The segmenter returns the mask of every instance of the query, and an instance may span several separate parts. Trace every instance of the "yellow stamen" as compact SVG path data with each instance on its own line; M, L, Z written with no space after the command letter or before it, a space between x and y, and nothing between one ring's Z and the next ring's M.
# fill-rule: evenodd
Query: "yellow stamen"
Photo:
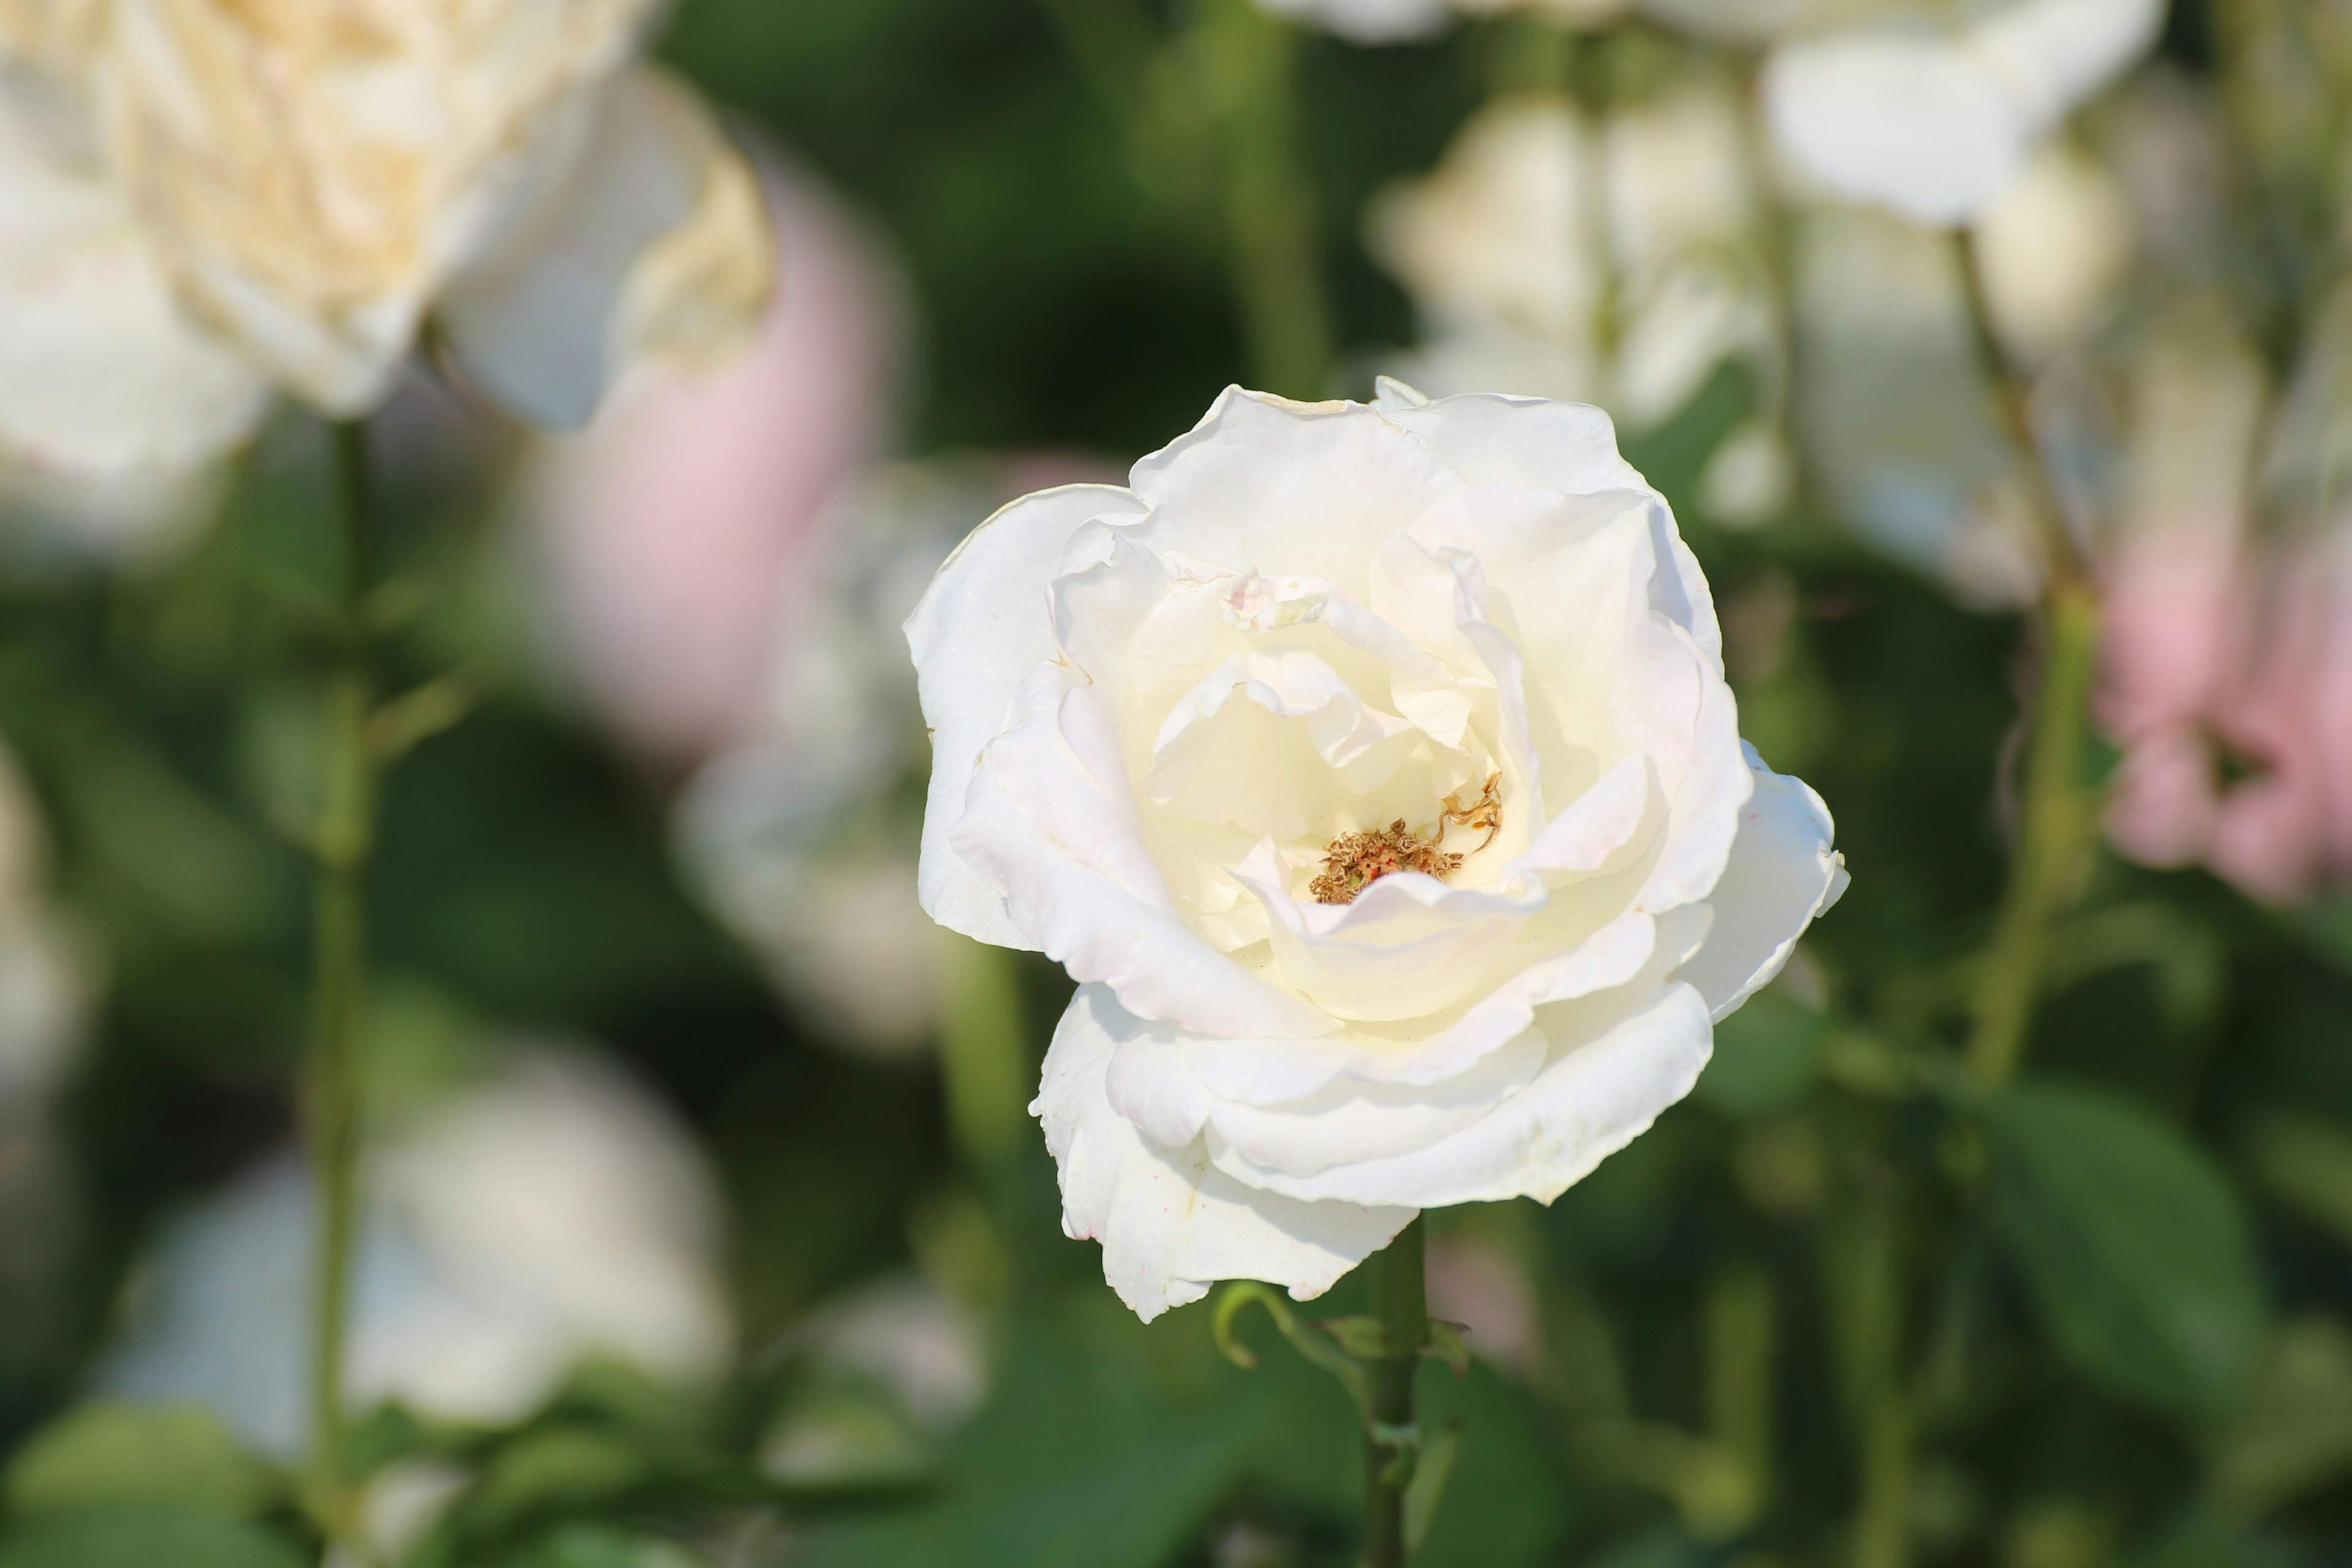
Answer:
M1455 792L1444 799L1436 828L1427 837L1408 828L1404 819L1398 819L1384 830L1340 834L1326 847L1323 874L1310 882L1310 891L1318 903L1349 904L1371 882L1397 871L1414 871L1444 879L1463 865L1465 855L1441 849L1448 824L1487 830L1479 850L1490 846L1502 823L1498 791L1500 775L1496 773L1486 781L1480 797L1465 807Z

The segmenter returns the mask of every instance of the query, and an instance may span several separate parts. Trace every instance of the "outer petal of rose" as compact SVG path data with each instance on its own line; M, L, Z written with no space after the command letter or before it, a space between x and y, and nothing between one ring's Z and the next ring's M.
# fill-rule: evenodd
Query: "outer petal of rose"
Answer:
M1825 804L1803 781L1769 771L1750 745L1742 747L1756 781L1754 792L1743 810L1728 862L1709 900L1717 917L1706 942L1676 975L1705 996L1714 1019L1725 1017L1779 973L1808 924L1837 901L1850 880L1842 856L1833 850L1833 824Z
M1057 1028L1044 1067L1040 1093L1030 1110L1040 1118L1059 1173L1066 1234L1102 1243L1106 1279L1128 1305L1147 1321L1168 1309L1198 1300L1220 1279L1255 1279L1283 1286L1297 1299L1312 1299L1390 1240L1415 1215L1412 1208L1291 1200L1249 1188L1212 1168L1199 1141L1172 1151L1154 1144L1111 1106L1105 1089L1117 1036L1130 1023L1106 987L1081 985Z
M1154 511L1136 536L1153 548L1270 576L1328 577L1360 598L1367 592L1365 566L1379 541L1405 531L1437 500L1462 489L1460 481L1387 417L1363 405L1342 403L1304 404L1229 386L1193 431L1134 465L1129 486Z
M546 160L548 167L493 245L445 288L437 311L452 349L469 374L509 410L543 426L573 427L585 423L605 391L634 363L648 357L695 367L716 363L751 338L772 283L772 245L754 174L692 95L656 73L622 72L596 89L580 142Z
M1197 1096L1203 1089L1216 1100L1239 1105L1280 1106L1304 1100L1342 1077L1365 1085L1438 1085L1469 1071L1484 1058L1519 1037L1541 1006L1625 985L1639 974L1655 953L1658 922L1646 914L1630 910L1570 950L1538 951L1532 961L1468 1005L1444 1015L1396 1026L1355 1026L1346 1032L1310 1039L1223 1038L1179 1034L1169 1037L1182 1047L1181 1060L1170 1065L1158 1057L1131 1063L1139 1107L1144 1096L1197 1120L1204 1115ZM1147 1085L1145 1079L1166 1068L1171 1081Z
M1532 1080L1545 1065L1550 1046L1539 1029L1529 1027L1454 1078L1431 1085L1371 1084L1342 1077L1299 1102L1262 1107L1224 1100L1211 1104L1205 1126L1218 1147L1230 1150L1252 1170L1263 1169L1307 1177L1343 1163L1352 1164L1412 1153L1481 1121Z
M1291 1174L1251 1163L1211 1127L1205 1138L1216 1166L1248 1185L1301 1199L1434 1206L1528 1196L1549 1202L1649 1127L1658 1114L1687 1093L1711 1054L1712 1037L1706 1002L1688 985L1645 979L1618 990L1546 1008L1538 1015L1538 1026L1551 1042L1548 1062L1535 1079L1477 1121L1419 1149L1388 1158L1332 1166L1310 1175Z
M191 325L179 312L127 209L101 181L68 163L32 123L18 120L0 86L0 453L14 462L68 478L194 468L249 437L268 408L268 389L236 354Z
M937 921L977 940L1018 949L1036 946L1006 916L1002 892L978 878L952 849L947 837L961 816L982 752L1004 725L1007 711L1024 675L1055 654L1045 595L1073 535L1091 519L1139 516L1142 508L1125 489L1079 484L1039 492L1010 503L979 526L949 558L908 621L906 630L918 674L920 707L932 739L933 761L925 811L919 878L922 906Z
M1049 662L1023 679L1003 733L989 742L948 840L952 850L988 885L999 890L1012 925L1081 982L1100 981L1135 1015L1222 1037L1309 1037L1335 1031L1337 1024L1313 1005L1251 972L1214 948L1174 911L1156 865L1138 834L1133 793L1100 692Z
M1408 404L1410 390L1391 384L1381 405L1396 422L1417 436L1450 468L1472 485L1505 484L1574 496L1596 495L1613 490L1637 490L1653 500L1652 525L1660 541L1660 557L1672 560L1679 593L1654 590L1661 609L1674 616L1719 663L1722 643L1708 585L1697 562L1675 528L1671 514L1643 477L1618 452L1613 425L1605 411L1587 405L1476 393ZM1502 582L1502 565L1481 551L1490 574Z

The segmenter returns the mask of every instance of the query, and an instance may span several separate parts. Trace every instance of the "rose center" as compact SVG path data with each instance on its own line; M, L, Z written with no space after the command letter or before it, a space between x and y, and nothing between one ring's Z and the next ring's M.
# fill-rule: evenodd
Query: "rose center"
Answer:
M1346 905L1379 878L1401 871L1419 872L1443 880L1462 866L1467 852L1448 852L1442 848L1448 826L1486 830L1478 850L1487 847L1500 828L1499 773L1488 777L1478 799L1465 805L1458 791L1443 799L1435 828L1426 835L1409 828L1403 818L1397 819L1383 830L1343 833L1330 841L1324 853L1323 874L1313 880L1309 889L1318 903Z

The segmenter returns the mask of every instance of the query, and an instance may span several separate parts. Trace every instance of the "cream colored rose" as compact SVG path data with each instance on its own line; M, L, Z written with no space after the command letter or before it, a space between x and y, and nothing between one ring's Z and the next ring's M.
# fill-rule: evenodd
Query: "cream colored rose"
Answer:
M55 8L6 0L0 8L0 347L13 383L37 366L43 396L0 394L0 443L37 466L101 469L198 461L249 430L269 387L285 388L337 417L362 414L380 400L429 315L475 379L520 415L543 424L576 425L626 365L647 355L705 360L747 331L770 287L766 234L751 174L689 94L631 63L646 0L79 0Z
M1318 1294L1427 1206L1559 1194L1687 1091L1710 1053L1711 1025L1770 977L1846 880L1820 799L1742 748L1708 589L1662 500L1617 454L1606 416L1580 405L1477 395L1426 402L1391 383L1379 405L1297 404L1233 389L1190 436L1135 466L1129 487L1068 486L1001 510L952 555L908 625L934 750L919 889L935 919L985 942L1045 951L1082 983L1054 1038L1036 1106L1060 1171L1067 1230L1101 1241L1110 1283L1145 1318L1238 1276Z

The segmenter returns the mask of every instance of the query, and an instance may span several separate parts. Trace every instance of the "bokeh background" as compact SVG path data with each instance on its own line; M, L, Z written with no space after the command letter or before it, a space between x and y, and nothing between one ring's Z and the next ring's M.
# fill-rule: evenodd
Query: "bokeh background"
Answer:
M1697 1092L1562 1199L1433 1215L1433 1310L1470 1327L1468 1374L1430 1373L1425 1401L1466 1436L1423 1562L1473 1568L1961 1564L2158 1568L2352 1563L2352 8L2337 0L2182 0L2034 132L2020 173L1969 217L1976 289L1946 216L1808 169L1759 109L1776 50L1894 11L1940 37L2033 5L1568 4L1399 24L1415 38L1374 46L1230 0L681 0L657 52L725 108L763 167L783 283L759 347L709 382L640 380L577 439L526 436L424 361L372 429L388 486L389 647L414 747L388 784L367 1049L369 1158L353 1363L367 1562L509 1568L991 1564L1012 1568L1298 1568L1350 1562L1360 1462L1344 1395L1275 1347L1248 1373L1216 1354L1203 1307L1139 1326L1101 1284L1096 1248L1061 1237L1051 1164L1024 1108L1065 980L932 930L914 904L913 857L928 752L898 626L943 554L997 503L1044 484L1109 477L1187 428L1228 382L1364 397L1374 378L1601 400L1711 574L1747 736L1829 800L1855 883L1777 985L1725 1025ZM310 1189L298 1153L308 901L296 828L315 804L326 438L289 412L246 455L197 480L90 488L0 475L0 1565L257 1568L317 1558L285 1477L302 1443ZM2017 829L2021 711L2035 684L2047 559L2016 498L2045 471L2105 600L2084 816L2018 1084L1988 1099L1958 1051ZM131 1521L101 1552L57 1522L108 1509ZM1880 181L1926 193L1934 158Z

